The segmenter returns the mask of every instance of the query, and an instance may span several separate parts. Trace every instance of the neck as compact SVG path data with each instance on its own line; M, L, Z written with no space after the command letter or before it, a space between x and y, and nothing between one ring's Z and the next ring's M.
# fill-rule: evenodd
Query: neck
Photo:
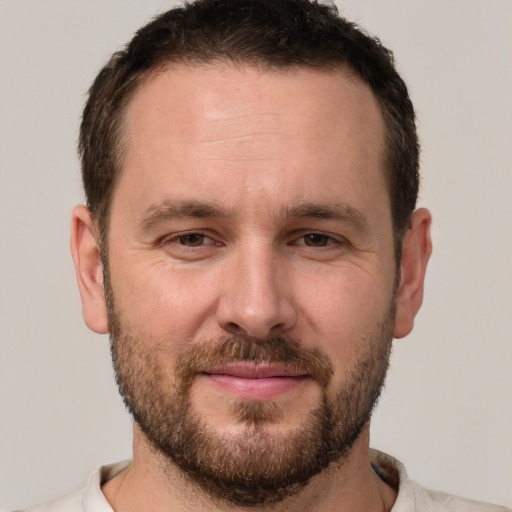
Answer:
M102 488L103 493L115 512L133 512L142 510L158 512L163 511L181 512L192 510L199 512L236 511L247 510L211 498L177 468L148 444L143 434L135 426L134 433L134 454L131 466L108 482ZM266 507L258 506L258 512L303 512L390 511L396 497L396 491L380 479L371 468L369 446L369 427L367 426L356 441L350 453L344 461L338 464L333 464L314 477L297 493L276 504Z

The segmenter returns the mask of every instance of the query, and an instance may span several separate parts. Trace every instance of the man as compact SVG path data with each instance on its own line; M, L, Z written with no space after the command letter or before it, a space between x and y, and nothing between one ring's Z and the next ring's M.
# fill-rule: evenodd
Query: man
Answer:
M47 506L47 510L319 510L496 510L500 509L427 491L409 481L401 465L389 457L369 450L369 420L384 381L392 339L408 335L422 300L423 280L430 251L430 213L415 209L418 186L418 150L412 105L386 49L337 16L332 8L303 1L209 1L168 12L140 30L126 50L114 56L94 82L83 116L80 143L87 206L74 209L72 247L87 325L96 332L110 333L116 377L125 403L135 419L132 463L101 468L81 494Z

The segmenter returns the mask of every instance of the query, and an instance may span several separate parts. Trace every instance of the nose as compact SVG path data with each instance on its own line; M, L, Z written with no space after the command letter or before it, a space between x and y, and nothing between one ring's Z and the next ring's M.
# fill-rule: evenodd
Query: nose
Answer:
M218 324L222 329L232 334L245 334L252 337L263 339L272 332L279 332L283 333L290 330L296 324L296 312L290 296L290 283L285 271L286 263L270 248L256 247L250 248L241 248L227 259L216 315Z

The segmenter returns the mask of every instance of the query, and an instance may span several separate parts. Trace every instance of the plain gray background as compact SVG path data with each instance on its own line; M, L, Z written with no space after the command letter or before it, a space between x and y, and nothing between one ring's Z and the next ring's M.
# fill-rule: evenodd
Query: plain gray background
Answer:
M423 149L423 186L420 203L433 211L434 254L428 274L425 301L414 331L407 339L396 342L390 375L372 425L372 445L394 455L406 463L410 476L424 485L483 500L512 505L512 385L510 375L512 359L512 94L512 3L507 0L352 0L338 3L342 12L379 36L394 52L417 109ZM89 332L83 324L68 244L69 218L72 207L82 200L75 146L80 113L89 84L110 53L127 41L135 29L172 3L155 0L0 0L0 507L13 508L45 500L81 486L94 466L130 457L131 427L114 385L108 351L108 339Z

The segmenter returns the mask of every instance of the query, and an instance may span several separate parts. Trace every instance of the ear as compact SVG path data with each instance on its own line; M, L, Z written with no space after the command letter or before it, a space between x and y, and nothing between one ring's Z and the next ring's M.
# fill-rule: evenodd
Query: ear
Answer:
M403 239L401 263L401 272L399 286L397 294L397 308L395 320L394 337L401 338L409 334L413 328L415 316L419 310L423 300L424 280L428 261L432 251L432 244L430 235L431 215L429 211L423 208L415 211L412 216L412 227L406 231Z
M82 303L82 312L86 325L95 332L103 334L108 332L107 314L103 283L103 270L100 255L100 248L95 224L87 207L82 204L74 208L72 215L71 238L71 250Z

